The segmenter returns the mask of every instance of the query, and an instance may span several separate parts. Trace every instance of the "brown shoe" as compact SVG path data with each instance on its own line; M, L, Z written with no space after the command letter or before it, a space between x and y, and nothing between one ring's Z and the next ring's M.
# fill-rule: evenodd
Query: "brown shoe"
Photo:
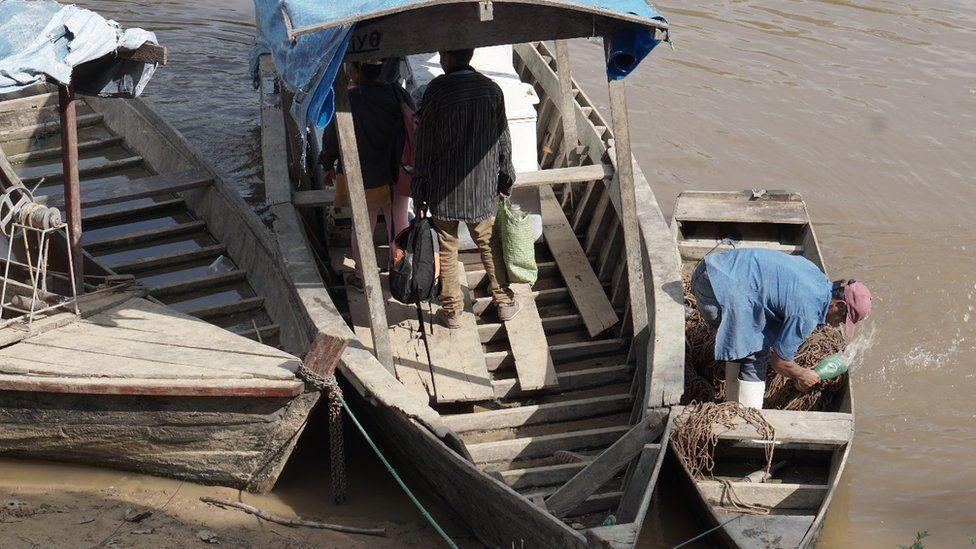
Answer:
M503 322L509 321L515 318L521 310L521 306L515 298L512 301L504 303L496 303L496 308L499 319Z
M462 328L461 317L461 313L457 311L453 311L445 308L440 308L435 315L440 324L449 329L454 330Z

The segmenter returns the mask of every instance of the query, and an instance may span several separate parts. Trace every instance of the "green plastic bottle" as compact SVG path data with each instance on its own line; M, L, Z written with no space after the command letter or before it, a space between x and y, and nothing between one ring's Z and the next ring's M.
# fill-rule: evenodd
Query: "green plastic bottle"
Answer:
M836 353L828 356L821 360L812 370L817 373L821 380L832 379L844 374L848 371L848 365L842 353Z

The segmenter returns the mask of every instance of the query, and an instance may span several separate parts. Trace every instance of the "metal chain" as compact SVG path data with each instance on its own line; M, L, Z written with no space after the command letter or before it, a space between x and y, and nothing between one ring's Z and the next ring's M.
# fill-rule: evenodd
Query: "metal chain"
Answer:
M344 453L344 441L342 423L342 392L334 375L324 378L312 372L303 365L299 369L299 375L311 386L316 390L326 392L328 400L328 409L330 448L330 457L332 492L333 500L337 503L341 503L347 499L347 487Z

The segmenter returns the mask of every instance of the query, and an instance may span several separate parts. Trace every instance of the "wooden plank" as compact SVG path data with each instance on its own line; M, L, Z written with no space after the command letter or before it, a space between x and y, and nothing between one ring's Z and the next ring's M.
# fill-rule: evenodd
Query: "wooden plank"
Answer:
M79 177L89 177L123 170L135 167L141 165L143 161L142 156L132 156L115 160L111 160L79 168ZM63 180L63 175L62 171L58 170L35 176L28 177L23 179L24 184L31 188L43 180L47 183L59 182Z
M573 420L622 412L630 409L634 398L628 393L542 404L528 405L473 413L445 415L444 422L457 433L518 427L520 426Z
M636 544L641 525L631 524L616 524L609 526L599 526L590 528L585 531L589 545L592 549L621 549L634 547Z
M325 207L329 199L329 194L326 190L321 189L317 190L292 191L291 196L291 200L295 208L310 208Z
M633 367L629 365L616 365L563 372L557 372L558 387L548 390L543 390L536 392L530 392L522 391L518 384L517 379L504 379L491 381L495 394L495 398L502 399L510 399L529 394L542 394L598 387L615 383L625 383L631 381L633 377Z
M601 241L602 234L606 226L616 214L612 211L611 196L611 192L609 186L602 183L597 183L600 189L599 197L591 217L589 218L584 241L584 252L588 255L594 252Z
M644 332L648 325L648 310L644 279L641 239L636 201L635 188L634 160L631 150L631 145L624 79L609 79L608 84L611 113L612 117L616 158L616 178L618 185L620 212L618 218L623 229L624 241L624 255L626 259L627 271L629 305L632 321L631 333L636 334Z
M262 55L260 59L262 72L260 76L262 93L260 99L262 142L262 162L264 169L264 179L266 183L266 200L269 206L291 201L291 187L288 169L287 158L281 158L278 146L287 142L281 93L274 93L276 79L270 55Z
M599 281L592 269L551 188L541 186L540 195L545 238L559 267L573 301L583 318L590 336L594 337L618 323L618 318Z
M578 314L571 314L542 318L541 321L543 330L547 333L556 333L580 329L584 327L582 317ZM507 335L504 323L483 323L478 325L479 333L482 343L487 343L502 339Z
M215 305L211 305L199 307L185 311L184 314L191 316L210 322L218 318L258 310L263 310L265 298L257 297L246 298L228 303Z
M478 333L477 322L474 314L463 263L458 262L459 275L464 305L461 315L461 327L453 330L446 328L431 317L431 313L425 311L425 318L428 325L433 324L431 331L427 336L428 350L433 372L436 399L438 403L488 400L494 396L484 354ZM434 306L434 313L440 306Z
M158 380L136 379L78 378L42 376L32 376L0 374L0 390L49 393L162 396L291 398L304 392L305 384L300 381L287 381L258 379L238 380L217 379L197 380L178 379Z
M757 248L777 250L792 255L803 255L805 246L798 244L782 244L778 242L754 241L737 241L731 244L715 239L683 239L678 241L678 246L683 259L699 260L709 253L725 251L734 248Z
M627 426L608 427L497 441L472 444L467 445L468 450L475 462L480 463L507 461L532 458L550 455L559 450L573 450L600 447L611 444L632 428Z
M61 157L61 147L57 146L44 149L29 151L9 156L10 162L17 164L51 158ZM78 143L78 152L87 152L119 145L123 142L121 136L110 136L108 137L98 138Z
M580 516L598 512L602 512L616 508L622 495L621 491L609 491L592 495L582 502L576 510L571 516ZM545 488L535 492L531 492L524 495L530 499L534 498L545 497L552 493L552 488Z
M37 110L46 107L56 106L58 103L58 91L30 95L2 101L0 101L0 113Z
M428 402L434 394L434 382L431 376L430 361L415 306L400 303L390 297L388 289L388 277L384 275L384 289L386 298L391 343L393 348L396 377L422 402Z
M565 484L546 499L546 506L554 516L563 517L571 513L588 497L612 478L642 451L645 445L655 439L663 433L665 426L665 418L660 415L653 415L643 420L628 431Z
M336 337L330 334L320 332L316 336L310 348L303 361L303 370L313 376L323 380L332 377L340 361L341 356L348 343L346 339Z
M527 468L513 469L499 472L503 481L515 490L521 490L533 487L565 483L589 462L574 463L551 465Z
M109 181L94 183L87 183L82 190L81 207L89 207L122 202L163 194L169 194L210 186L213 182L212 176L204 170L196 169L159 175L123 182L113 182ZM35 196L35 202L54 207L64 207L64 202L61 194Z
M819 508L827 492L828 486L817 484L769 483L755 483L734 481L730 483L737 498L747 504L777 509L811 510ZM707 502L712 505L719 506L726 506L730 505L724 485L720 481L702 480L696 482L698 488Z
M617 512L618 522L622 523L629 522L643 523L650 505L659 477L667 451L665 446L669 443L675 415L668 413L667 422L660 444L652 444L646 445L636 463L629 469L625 477L624 492Z
M206 228L206 222L201 220L196 220L132 233L106 237L99 240L83 241L84 248L90 253L96 253L121 248L126 248L161 240L192 235L204 232Z
M185 203L180 197L148 204L112 211L83 215L82 219L83 227L87 231L108 226L117 225L133 221L165 217L169 217L186 209Z
M246 273L241 270L234 270L224 273L202 276L153 287L150 291L151 296L164 301L185 294L204 289L213 289L222 286L246 281Z
M362 264L366 266L362 271L365 293L370 314L371 332L375 355L388 371L395 373L392 350L383 294L378 274L373 266L377 265L365 196L362 172L347 89L348 77L343 68L339 74L334 86L336 96L336 110L334 118L353 216L353 229L357 237L357 254Z
M533 390L557 385L558 383L552 359L549 352L546 336L535 301L527 284L512 285L521 307L519 314L514 318L504 322L520 385L524 390Z
M179 252L171 254L166 254L142 258L126 262L122 262L109 265L112 270L118 273L139 273L149 271L165 269L198 261L216 257L226 252L226 244L216 244L198 248L187 252Z
M853 417L850 413L773 410L761 410L763 417L774 427L776 441L782 443L802 443L832 445L843 445L849 443L853 434ZM755 428L738 419L732 428L721 426L715 426L715 433L721 440L751 440L760 438ZM675 412L679 414L685 410L680 406Z
M803 201L781 200L750 200L743 198L726 199L720 198L706 198L699 195L684 195L677 201L673 218L678 222L687 221L698 221L744 223L764 223L797 224L803 225L810 222Z
M610 165L597 164L593 165L546 169L529 172L524 172L517 174L515 188L534 187L557 184L566 184L590 182L602 180L613 176L613 169Z
M569 47L567 40L557 40L555 44L556 48L557 73L559 78L560 90L560 116L563 132L563 148L567 165L576 165L579 161L580 151L577 126L575 115L575 95L573 86Z
M55 135L60 133L60 121L51 121L51 122L32 124L24 127L8 130L0 131L0 142L5 142L20 139L30 138L36 135L45 134ZM102 114L92 113L83 115L77 116L76 121L76 126L80 128L92 126L102 122Z

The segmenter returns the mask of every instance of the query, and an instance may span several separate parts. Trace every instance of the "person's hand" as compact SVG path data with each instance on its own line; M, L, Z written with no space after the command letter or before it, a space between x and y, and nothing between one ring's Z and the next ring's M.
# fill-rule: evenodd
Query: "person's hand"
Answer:
M509 195L507 195L501 192L498 193L498 198L500 201L504 201L509 198Z
M811 369L803 368L799 374L795 381L798 389L805 392L815 385L820 381L819 375Z

